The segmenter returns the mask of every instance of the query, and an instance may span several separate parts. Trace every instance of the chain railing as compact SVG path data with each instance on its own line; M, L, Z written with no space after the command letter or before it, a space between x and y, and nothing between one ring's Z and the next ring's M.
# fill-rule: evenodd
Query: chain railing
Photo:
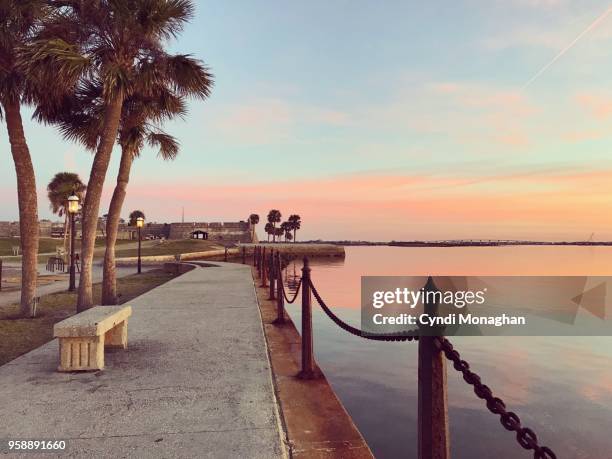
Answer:
M423 336L419 340L419 329L411 333L402 332L383 334L375 334L363 331L347 323L337 316L325 302L313 284L310 275L309 258L304 257L301 277L290 300L284 286L281 252L272 250L266 256L266 247L255 246L253 253L253 265L257 270L261 283L260 287L270 288L269 298L277 302L277 317L273 323L280 325L286 323L284 304L295 303L301 290L302 308L301 326L302 348L301 370L298 376L303 379L313 379L321 376L314 360L313 343L311 294L317 302L327 317L343 330L355 336L366 339L380 341L419 341L419 457L449 458L450 454L448 428L446 386L446 368L443 358L451 362L456 370L461 373L466 383L472 386L477 397L484 400L489 411L499 416L500 422L505 429L516 433L516 440L522 448L532 451L534 459L556 459L555 453L548 447L539 445L537 436L533 430L523 426L518 415L512 411L508 411L503 400L494 396L490 388L481 382L480 376L471 371L469 363L463 359L447 338L443 336ZM425 288L435 288L431 276ZM431 304L425 304L425 308L432 308Z

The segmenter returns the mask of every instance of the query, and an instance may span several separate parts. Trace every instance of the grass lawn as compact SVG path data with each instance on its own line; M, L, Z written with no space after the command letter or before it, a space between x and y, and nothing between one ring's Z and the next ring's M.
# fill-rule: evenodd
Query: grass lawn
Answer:
M55 253L57 247L63 247L63 239L59 238L39 238L39 254L50 253ZM6 257L13 256L12 247L20 246L20 238L0 238L0 257ZM130 240L118 240L116 243L116 248L122 245L137 242ZM105 247L105 240L101 238L96 240L95 247ZM39 258L39 262L46 262L48 255L44 255ZM80 252L80 240L76 240L76 250ZM19 258L13 258L14 260Z
M170 240L162 243L154 242L152 246L143 245L142 250L142 256L167 255L173 255L183 253L202 252L217 249L221 249L224 247L217 243L211 241L187 239L188 240ZM116 257L133 257L137 256L137 249L133 248L127 249L116 248Z
M58 292L41 297L36 319L18 319L18 305L13 305L0 308L0 366L27 352L32 350L53 339L53 325L58 322L76 313L76 293ZM120 297L120 304L123 304L177 276L159 269L140 274L136 274L118 279L117 286ZM93 285L94 304L99 304L101 299L101 285L98 283Z

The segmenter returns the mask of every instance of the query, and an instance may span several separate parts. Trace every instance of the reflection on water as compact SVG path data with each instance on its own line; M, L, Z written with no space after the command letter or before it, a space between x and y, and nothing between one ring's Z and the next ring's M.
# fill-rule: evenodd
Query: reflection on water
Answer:
M612 337L455 337L451 340L471 366L505 403L520 416L523 424L535 430L542 444L550 446L560 458L612 458ZM612 247L482 247L458 248L348 247L345 261L320 259L311 261L313 282L327 303L347 322L359 327L360 275L612 275ZM417 426L417 343L389 343L368 341L349 335L338 328L315 305L313 312L316 359L367 441L377 458L416 457ZM497 416L491 414L454 369L449 365L448 390L452 458L528 458L533 456L517 444L514 435L502 428ZM301 264L287 266L286 277L294 284L299 279ZM297 303L286 308L299 329L299 307Z

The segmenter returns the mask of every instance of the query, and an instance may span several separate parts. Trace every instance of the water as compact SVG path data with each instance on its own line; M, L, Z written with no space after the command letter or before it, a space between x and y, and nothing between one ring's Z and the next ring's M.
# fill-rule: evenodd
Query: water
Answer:
M524 425L534 429L541 443L552 448L559 458L612 458L612 337L454 337L451 342L494 393L505 401L508 409L517 412ZM360 326L360 275L612 275L612 247L481 247L439 248L347 247L345 261L321 259L311 261L313 282L328 305L346 322ZM316 359L377 458L416 457L417 430L417 344L373 342L349 335L334 324L314 305L313 320ZM517 444L513 433L506 431L454 369L448 366L448 395L452 458L494 458L499 459L531 458L531 454ZM289 305L287 309L299 329L299 305ZM288 266L286 276L299 275L301 264Z

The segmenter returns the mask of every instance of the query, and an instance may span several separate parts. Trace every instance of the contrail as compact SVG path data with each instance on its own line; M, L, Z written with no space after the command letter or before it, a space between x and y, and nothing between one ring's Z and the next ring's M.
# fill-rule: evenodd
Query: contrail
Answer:
M576 44L581 38L592 30L596 28L612 11L612 7L609 7L604 13L597 18L585 29L571 42L564 48L549 62L543 67L524 84L521 89L523 90L525 89L538 78L560 58Z

